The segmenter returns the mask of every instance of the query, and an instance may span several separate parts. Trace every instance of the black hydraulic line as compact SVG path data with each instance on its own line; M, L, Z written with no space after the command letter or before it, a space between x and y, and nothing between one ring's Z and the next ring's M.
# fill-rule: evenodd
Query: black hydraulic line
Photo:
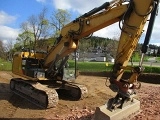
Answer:
M155 5L153 9L154 9L152 13L151 14L148 27L145 38L144 42L142 46L142 50L141 48L142 53L146 53L147 51L151 36L153 29L154 23L156 16L158 10L159 0L155 0L154 3L155 1Z
M75 49L75 80L77 77L77 51Z
M88 12L79 17L79 18L88 17L102 10L103 9L108 8L106 7L110 6L110 3L109 2L105 2L104 4L96 8L95 8Z

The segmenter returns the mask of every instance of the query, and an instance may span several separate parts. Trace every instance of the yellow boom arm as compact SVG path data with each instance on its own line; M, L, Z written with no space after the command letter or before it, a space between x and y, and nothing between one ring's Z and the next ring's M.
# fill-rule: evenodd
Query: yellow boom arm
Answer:
M53 68L58 61L76 50L80 39L89 35L94 32L99 30L112 24L116 22L122 23L121 32L122 30L121 35L119 41L115 63L113 68L112 75L110 82L115 83L112 81L118 81L122 78L123 71L127 65L132 53L136 47L138 43L140 37L142 33L143 29L148 17L153 10L156 2L155 0L131 0L128 2L123 1L125 0L115 0L113 1L104 3L103 5L99 7L94 9L78 18L65 26L62 28L60 36L58 39L59 41L57 45L51 49L45 59L44 66L45 68L49 68L48 71L52 70L52 72L54 72ZM134 73L130 78L128 82L130 84L134 83L137 79L138 74L140 73L133 69Z
M118 4L118 3L113 6L115 7L110 7L109 6L111 4L107 2L107 6L103 7L105 8L109 7L109 8L107 9L103 9L105 10L99 13L86 17L81 17L68 24L62 28L61 33L61 37L60 41L56 46L51 49L45 60L44 66L47 67L51 65L51 64L55 59L58 60L66 56L71 53L77 49L79 40L84 37L89 35L94 32L99 30L116 22L120 20L121 16L127 11L127 4L122 5Z

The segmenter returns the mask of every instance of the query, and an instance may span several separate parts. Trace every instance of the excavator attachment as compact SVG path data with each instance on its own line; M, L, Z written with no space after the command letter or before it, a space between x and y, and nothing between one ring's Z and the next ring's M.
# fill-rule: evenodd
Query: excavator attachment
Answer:
M133 115L135 115L133 114L140 110L140 101L139 101L135 99L134 99L131 101L126 102L126 100L122 109L120 108L115 109L117 110L112 110L112 111L108 109L108 105L107 104L111 102L111 103L116 101L115 100L114 98L112 99L110 99L106 104L96 108L95 114L94 116L94 120L119 120L126 119L128 116ZM118 102L117 100L116 102Z

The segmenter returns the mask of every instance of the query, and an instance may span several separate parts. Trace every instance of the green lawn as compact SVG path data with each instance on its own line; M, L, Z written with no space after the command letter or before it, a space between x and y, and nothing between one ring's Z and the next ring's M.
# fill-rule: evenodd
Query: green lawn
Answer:
M106 62L77 62L77 67L79 71L86 72L98 72L111 71L113 66L113 64L108 64L108 66L106 66ZM160 73L160 67L154 67L146 66L143 72L146 73ZM71 68L74 67L74 61L69 61L69 64Z
M78 60L77 64L77 68L79 71L86 72L98 72L111 71L112 69L113 64L110 64L109 62L108 66L106 66L106 62L79 62ZM1 59L0 60L0 71L11 71L12 67L12 65L11 61L5 61ZM154 67L146 66L144 72L145 73L160 73L160 67ZM75 61L69 60L69 64L70 68L74 68L75 63L73 62Z
M11 71L12 67L12 65L11 61L7 61L0 59L0 71Z
M105 62L77 62L77 69L79 69L81 71L86 72L84 71L89 72L97 72L110 71L112 69L112 65L110 63L107 67ZM75 65L74 61L69 61L69 63L70 67L74 67L74 63Z
M156 57L156 60L159 61L160 61L160 57Z

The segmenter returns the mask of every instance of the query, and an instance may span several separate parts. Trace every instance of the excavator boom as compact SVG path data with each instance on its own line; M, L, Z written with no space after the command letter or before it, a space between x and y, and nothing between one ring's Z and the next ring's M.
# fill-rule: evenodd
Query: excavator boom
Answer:
M99 30L110 25L119 21L124 13L126 12L127 8L127 4L122 5L118 6L118 5L113 7L109 6L111 4L108 2L103 5L102 4L103 8L101 11L96 11L101 13L96 13L89 14L92 12L87 13L76 19L62 28L60 36L58 40L59 40L58 44L50 50L49 54L46 56L44 66L48 67L48 65L49 67L54 60L58 60L73 52L77 49L79 40L82 38L87 36L93 33L94 32ZM91 11L93 11L92 9ZM104 6L105 5L107 6Z

